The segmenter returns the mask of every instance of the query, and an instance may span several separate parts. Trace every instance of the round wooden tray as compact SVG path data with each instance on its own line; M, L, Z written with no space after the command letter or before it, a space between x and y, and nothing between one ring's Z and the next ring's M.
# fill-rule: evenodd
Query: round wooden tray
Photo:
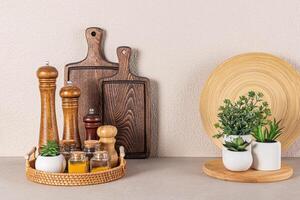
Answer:
M35 155L36 147L30 153L25 156L26 162L25 168L26 170L26 176L28 180L38 183L42 184L58 186L78 186L89 185L100 184L110 182L122 178L125 174L126 166L126 162L124 158L125 154L121 154L120 159L119 166L106 171L89 173L71 173L73 174L65 173L51 173L40 171L35 169Z
M211 137L217 133L217 129L213 125L218 122L217 115L219 111L218 109L223 103L224 99L236 100L241 95L246 95L248 91L253 90L259 92L263 92L265 100L269 103L272 110L272 117L274 117L278 120L282 120L282 125L284 128L284 133L279 138L283 150L287 150L300 135L300 76L293 66L281 59L272 55L264 53L247 53L230 58L216 68L210 76L205 85L202 91L200 102L200 110L202 122L207 134ZM222 148L222 141L213 138L213 142L219 147Z
M285 180L290 178L293 174L293 169L289 165L283 164L280 170L270 171L260 171L252 169L247 170L249 171L241 172L236 172L230 171L226 169L225 168L222 162L222 159L214 159L216 160L211 160L206 162L203 166L203 172L209 176L219 179L229 181L241 182L252 183L258 183L275 182Z

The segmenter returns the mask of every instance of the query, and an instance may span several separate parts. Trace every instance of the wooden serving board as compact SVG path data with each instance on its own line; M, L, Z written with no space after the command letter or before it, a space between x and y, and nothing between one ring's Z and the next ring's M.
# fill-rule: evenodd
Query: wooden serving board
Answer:
M99 90L98 85L99 79L111 76L117 73L118 67L117 63L110 62L105 59L102 48L102 41L104 32L101 28L91 27L86 29L85 33L88 45L88 51L87 55L85 59L79 62L67 64L65 67L65 82L71 80L75 86L79 87L81 91L81 95L79 99L78 121L79 131L82 145L85 138L85 129L83 121L83 117L88 113L89 108L94 108L96 113L100 113L99 107L100 101Z
M150 110L151 109L149 92L150 84L149 79L137 76L131 73L129 67L129 62L131 54L131 49L128 47L120 47L117 49L117 53L119 60L119 72L113 77L102 79L100 81L100 94L102 99L101 106L103 123L113 125L117 127L118 131L116 138L117 139L116 146L125 146L126 158L148 158L150 151L150 134L151 132L150 117L151 119Z
M258 183L275 182L285 180L290 178L293 174L293 169L289 165L283 164L280 170L268 171L260 171L252 169L247 170L249 171L239 172L235 172L227 170L224 166L221 159L214 159L216 160L211 160L206 162L203 167L203 172L209 176L219 179L229 181L241 182L254 183Z

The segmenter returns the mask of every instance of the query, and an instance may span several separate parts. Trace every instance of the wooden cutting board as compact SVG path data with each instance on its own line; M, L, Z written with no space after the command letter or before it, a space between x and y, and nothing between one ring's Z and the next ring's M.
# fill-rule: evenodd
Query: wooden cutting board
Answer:
M87 55L85 59L79 62L67 64L65 67L65 82L71 80L75 86L79 87L81 91L81 95L79 99L78 122L80 136L82 144L85 137L85 129L83 121L83 117L88 113L89 108L94 108L96 113L100 113L99 106L100 102L99 87L99 79L111 76L115 74L118 70L118 64L106 60L102 48L102 43L104 31L101 28L91 27L86 29L85 33L87 41L88 46L88 50Z
M102 79L100 81L100 94L102 98L102 105L101 103L103 123L106 124L110 124L116 126L118 130L116 141L117 150L120 145L125 146L126 156L128 158L145 158L149 157L150 149L150 136L151 132L150 117L151 119L150 110L151 109L149 92L150 84L149 79L137 76L131 73L129 67L129 62L131 54L131 49L128 47L120 47L117 49L117 53L119 60L119 72L113 77Z

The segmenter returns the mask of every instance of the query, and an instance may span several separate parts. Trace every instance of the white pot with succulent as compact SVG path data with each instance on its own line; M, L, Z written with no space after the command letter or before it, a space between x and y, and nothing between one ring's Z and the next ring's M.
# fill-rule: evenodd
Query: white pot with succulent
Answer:
M263 94L260 92L249 91L247 96L240 96L237 101L232 101L228 99L224 99L224 104L219 108L218 119L218 123L215 124L215 127L220 130L218 134L214 135L215 138L219 138L223 137L223 142L231 142L235 139L240 137L247 142L250 143L253 139L251 135L252 130L259 125L264 125L268 123L267 118L271 115L271 111L269 107L267 102L263 101ZM247 148L250 149L251 145Z
M281 143L275 140L282 134L282 128L280 128L280 121L277 122L275 118L272 123L270 121L268 129L267 127L259 126L255 129L254 130L252 135L255 139L252 146L253 162L253 163L252 167L257 170L279 170L281 167Z
M59 153L59 149L58 144L54 141L49 141L48 140L47 145L42 146L41 151L41 153L37 158L35 162L35 168L38 170L48 172L53 172L57 173L64 172L66 166L66 162L64 157L63 155Z
M248 147L250 143L249 143L240 137L232 139L232 141L227 141L223 144L222 153L222 160L225 167L227 169L231 171L245 171L249 169L251 167L253 159L252 157L251 150L246 148Z

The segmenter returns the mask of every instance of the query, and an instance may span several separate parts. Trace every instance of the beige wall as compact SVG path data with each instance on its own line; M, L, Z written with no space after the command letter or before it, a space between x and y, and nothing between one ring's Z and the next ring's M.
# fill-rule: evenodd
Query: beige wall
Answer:
M167 1L159 0L145 1L139 0L129 1L106 1L42 0L30 1L0 0L0 85L1 89L0 104L0 156L18 156L22 155L37 143L38 137L40 107L38 85L35 73L38 67L48 59L52 65L57 66L60 74L58 81L58 87L62 87L63 77L63 66L68 62L81 60L85 55L87 48L83 34L86 27L97 26L104 28L107 32L105 51L108 58L116 62L115 48L121 45L129 45L138 51L137 63L139 75L146 76L153 80L153 85L158 96L158 152L160 156L217 156L219 152L206 135L201 124L198 110L199 96L202 86L212 70L226 58L245 52L258 51L268 52L284 58L300 69L300 1L296 0L254 0L250 1L240 0L219 0ZM62 130L62 119L61 102L57 95L57 113L60 134ZM300 156L300 141L286 154L290 156Z

